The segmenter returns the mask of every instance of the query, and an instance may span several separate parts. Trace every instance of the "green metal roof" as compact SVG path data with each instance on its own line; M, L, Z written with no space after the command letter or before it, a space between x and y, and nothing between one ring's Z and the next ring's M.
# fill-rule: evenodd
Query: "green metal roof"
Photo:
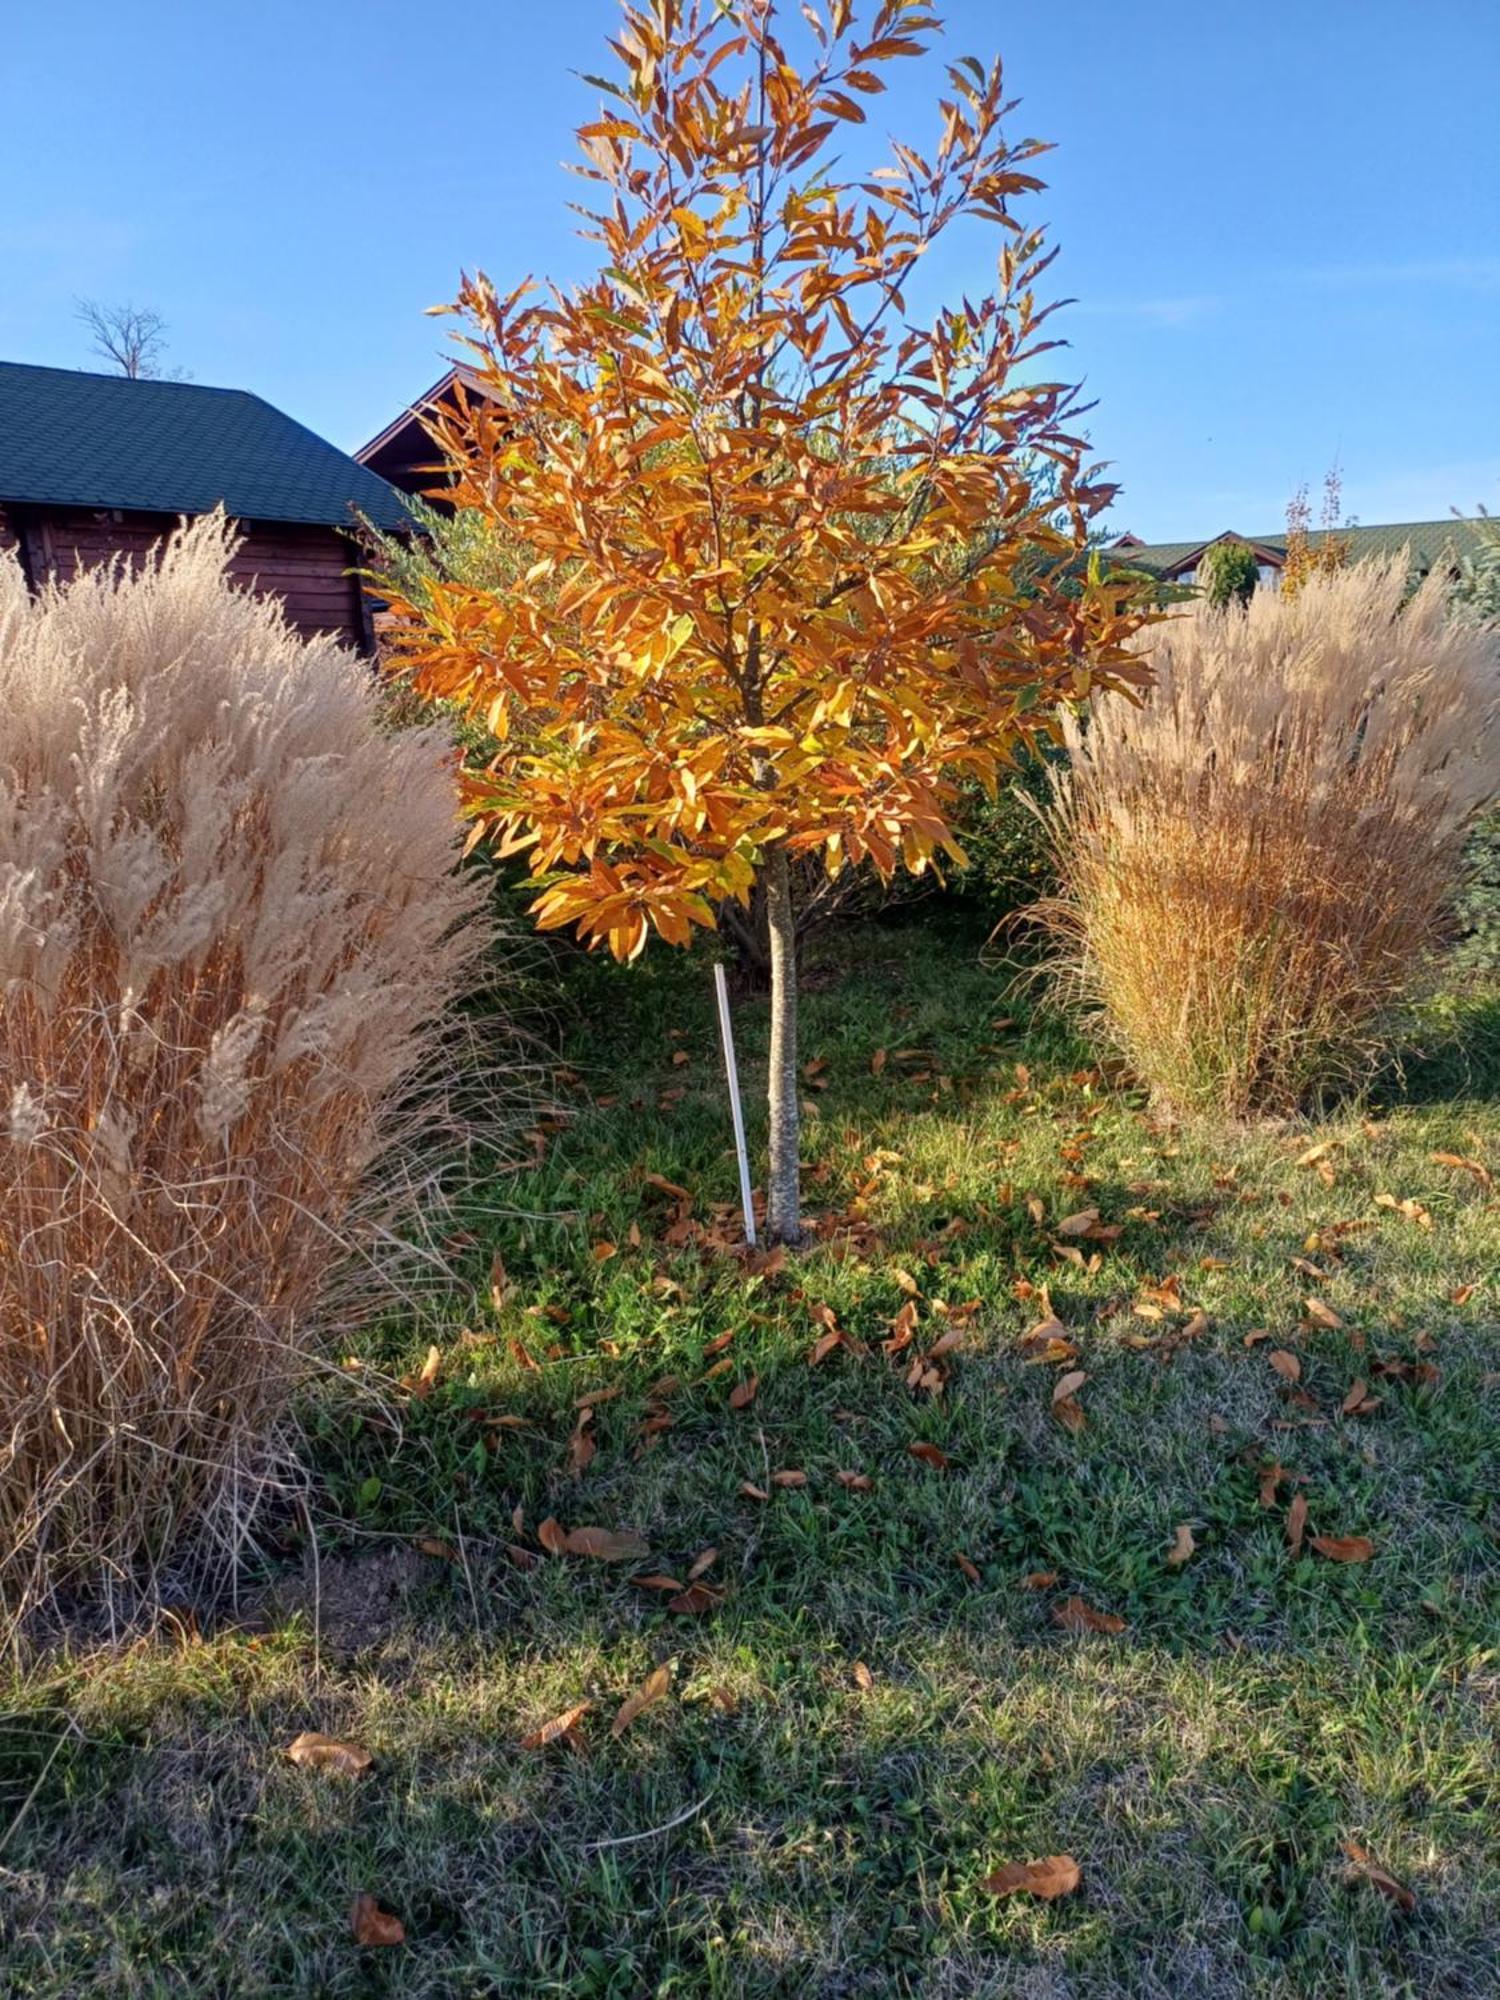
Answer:
M1356 526L1331 531L1312 530L1308 541L1315 547L1331 534L1349 542L1351 560L1395 554L1409 548L1413 568L1424 573L1445 553L1456 558L1472 553L1484 543L1485 523L1479 520L1451 518L1437 521ZM1169 576L1184 568L1194 569L1204 550L1215 541L1240 540L1280 561L1285 555L1287 537L1284 531L1268 535L1243 534L1230 530L1203 540L1124 546L1106 545L1100 556L1119 565L1146 570L1158 576Z
M0 502L104 508L171 514L201 514L221 503L233 518L351 526L356 510L383 528L400 527L408 518L400 496L389 484L311 431L247 391L0 362Z

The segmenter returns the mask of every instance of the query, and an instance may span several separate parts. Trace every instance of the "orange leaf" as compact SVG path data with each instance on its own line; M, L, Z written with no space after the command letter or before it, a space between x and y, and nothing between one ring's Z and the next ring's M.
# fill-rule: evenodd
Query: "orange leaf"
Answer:
M355 1940L361 1947L388 1947L403 1944L406 1935L403 1924L395 1915L385 1910L374 1896L366 1892L355 1895L350 1912L350 1925Z
M567 1535L555 1518L548 1517L540 1523L537 1532L537 1539L545 1550L551 1555L560 1556L566 1552Z
M1304 1300L1304 1312L1309 1321L1328 1330L1338 1330L1344 1325L1341 1317L1316 1296L1310 1296Z
M1308 1509L1305 1496L1299 1491L1293 1498L1288 1509L1285 1527L1286 1538L1293 1555L1300 1553L1305 1531Z
M1173 1545L1166 1558L1168 1566L1179 1567L1187 1562L1196 1551L1196 1542L1190 1525L1184 1522L1176 1527Z
M919 1441L908 1445L908 1454L935 1469L944 1470L951 1468L952 1460L936 1445L926 1441Z
M314 1732L302 1732L288 1745L285 1753L294 1764L304 1768L331 1771L344 1776L359 1776L374 1763L371 1753L359 1745Z
M1053 1609L1053 1622L1065 1629L1076 1632L1093 1632L1114 1636L1126 1630L1126 1621L1118 1615L1099 1611L1089 1606L1081 1596L1072 1596Z
M611 1737L617 1739L646 1709L665 1696L671 1686L671 1669L667 1664L656 1668L633 1694L622 1703L611 1726Z
M1359 1875L1406 1912L1416 1908L1416 1898L1413 1892L1377 1863L1369 1853L1357 1842L1351 1840L1344 1843L1344 1850Z
M802 1469L782 1469L771 1473L771 1482L774 1486L782 1488L798 1488L806 1486L808 1482L808 1474Z
M1365 1536L1339 1537L1315 1536L1310 1538L1310 1546L1327 1559L1340 1563L1350 1564L1368 1561L1375 1554L1375 1544Z
M966 1578L972 1583L976 1585L980 1584L982 1580L980 1571L968 1556L962 1551L955 1551L955 1560Z
M754 1400L758 1390L758 1375L753 1375L746 1380L739 1383L730 1393L728 1400L731 1408L738 1411L748 1407Z
M1273 1369L1289 1383L1299 1382L1302 1372L1300 1361L1296 1355L1285 1349L1271 1350L1267 1357Z
M1021 1578L1019 1587L1024 1590L1039 1591L1054 1587L1060 1580L1059 1572L1052 1570L1037 1570L1029 1573Z
M872 1490L873 1481L870 1475L841 1469L836 1475L838 1482L849 1490L864 1492Z
M593 1706L592 1702L584 1700L547 1721L521 1739L520 1749L531 1750L545 1747L562 1738L568 1736Z
M1063 1854L1048 1856L1036 1861L1006 1864L983 1879L982 1888L996 1896L1024 1893L1049 1901L1070 1894L1078 1888L1082 1872L1073 1857Z

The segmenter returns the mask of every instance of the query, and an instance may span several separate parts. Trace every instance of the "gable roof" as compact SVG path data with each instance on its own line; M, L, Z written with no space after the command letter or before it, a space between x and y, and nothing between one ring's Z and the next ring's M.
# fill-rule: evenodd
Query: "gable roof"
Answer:
M1471 519L1452 518L1437 521L1373 525L1310 531L1308 541L1315 548L1331 535L1348 542L1351 560L1393 555L1409 548L1412 566L1424 575L1442 555L1463 556L1475 551L1485 539L1484 523ZM1287 538L1285 531L1259 537L1228 530L1207 540L1147 544L1125 535L1099 552L1124 566L1142 569L1162 578L1195 568L1204 551L1218 541L1244 541L1262 559L1279 567L1285 558Z
M360 464L376 472L403 492L432 498L447 480L438 449L428 432L425 419L444 406L455 406L460 396L472 399L492 395L483 378L467 365L459 364L449 367L433 386L407 407L353 455Z
M399 527L408 519L399 496L384 480L256 395L241 390L0 362L0 502L198 515L221 503L233 518L351 526L355 509L385 529Z

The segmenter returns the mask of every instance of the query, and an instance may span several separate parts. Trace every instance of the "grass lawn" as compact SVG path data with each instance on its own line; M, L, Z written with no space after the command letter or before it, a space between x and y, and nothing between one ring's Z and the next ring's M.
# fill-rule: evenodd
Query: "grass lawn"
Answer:
M6 1995L1241 1995L1493 1995L1498 1982L1500 1207L1480 1168L1500 1172L1494 1016L1475 1009L1468 1047L1412 1067L1403 1092L1313 1125L1199 1138L1161 1128L1057 1024L1031 1023L954 915L844 932L818 946L805 1003L808 1193L826 1239L807 1256L755 1273L720 1247L735 1192L705 959L653 952L639 968L575 967L558 997L559 1121L534 1169L498 1184L461 1255L474 1291L443 1327L382 1327L361 1350L365 1366L414 1375L436 1337L442 1365L428 1394L397 1396L395 1427L350 1387L323 1396L309 1422L322 1508L318 1591L298 1550L240 1623L160 1636L118 1656L55 1658L10 1683L0 1726L0 1987ZM985 1889L998 1866L1063 1852L1082 1869L1078 1890L1051 1903ZM357 1779L293 1766L282 1753L301 1730L324 1730L373 1753ZM639 1536L636 1560L540 1553L546 1521ZM402 1919L404 1945L356 1945L348 1908L363 1890ZM763 1071L764 1006L739 1008L748 1090ZM660 1665L670 1690L614 1737L616 1709ZM532 1749L523 1740L585 1702L572 1734Z

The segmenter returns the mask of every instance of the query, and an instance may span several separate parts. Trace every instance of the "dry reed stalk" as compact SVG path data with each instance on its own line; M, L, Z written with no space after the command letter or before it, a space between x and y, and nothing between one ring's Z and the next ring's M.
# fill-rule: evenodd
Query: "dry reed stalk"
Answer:
M0 561L0 1449L0 1611L12 1622L60 1588L106 1585L133 1594L185 1552L232 1565L279 1449L290 1401L344 1325L383 1297L398 1210L423 1191L410 1146L440 1107L451 1053L446 1024L488 943L480 884L459 874L454 774L442 731L382 729L370 669L328 641L299 641L276 608L226 584L232 534L217 515L178 532L138 576L113 566L29 599L13 562Z
M1411 990L1445 938L1468 830L1500 788L1500 634L1450 618L1445 579L1430 576L1405 603L1407 563L1399 558L1310 577L1294 597L1260 590L1246 609L1191 606L1141 635L1157 684L1143 706L1111 698L1069 725L1070 764L1049 817L1065 889L1039 911L1078 990L1096 1006L1108 1032L1165 1109L1232 1116L1293 1110L1323 1090L1367 1075L1392 1005Z

